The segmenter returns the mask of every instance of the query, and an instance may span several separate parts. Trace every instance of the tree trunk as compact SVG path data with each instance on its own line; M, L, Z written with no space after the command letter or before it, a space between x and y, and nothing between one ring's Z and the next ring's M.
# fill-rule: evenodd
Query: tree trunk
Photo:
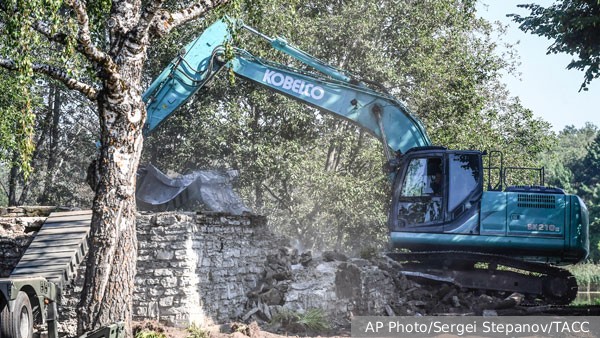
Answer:
M13 154L11 165L9 181L8 202L8 206L17 206L17 195L16 191L18 186L18 180L19 170L20 166L18 165L19 153L15 150Z
M99 93L98 101L101 130L101 143L100 156L96 163L99 180L96 184L89 244L89 248L85 280L79 305L78 332L83 333L116 321L125 321L127 330L127 336L131 337L132 302L136 270L137 250L135 207L135 188L136 172L141 153L143 140L142 129L146 114L145 106L141 99L140 79L143 57L138 57L137 60L125 60L120 66L120 82L116 81L112 83L108 79L103 91Z
M47 166L44 181L43 192L38 201L42 205L48 204L50 201L50 192L56 164L56 157L58 149L59 130L60 112L62 102L60 94L60 89L57 87L52 87L50 98L52 119L50 127L50 142L48 152Z

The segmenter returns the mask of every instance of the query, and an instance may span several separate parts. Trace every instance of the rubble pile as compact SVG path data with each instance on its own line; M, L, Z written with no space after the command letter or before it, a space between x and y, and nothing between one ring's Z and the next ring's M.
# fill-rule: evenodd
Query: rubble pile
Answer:
M483 315L497 315L496 310L517 305L516 301L511 298L505 299L508 295L490 295L474 290L464 290L451 284L432 284L410 280L400 273L402 266L386 256L380 254L369 259L349 258L337 252L326 252L314 258L309 252L300 254L295 250L283 248L276 253L269 255L266 260L264 270L256 289L248 293L248 302L242 320L248 322L256 321L262 324L273 323L277 317L289 312L296 313L305 313L314 309L319 309L329 322L337 326L347 326L352 316L367 315L412 316L454 314Z

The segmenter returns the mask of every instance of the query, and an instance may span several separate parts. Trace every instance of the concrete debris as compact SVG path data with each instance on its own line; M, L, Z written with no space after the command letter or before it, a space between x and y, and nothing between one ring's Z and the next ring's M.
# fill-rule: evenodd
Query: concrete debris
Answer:
M324 251L322 254L322 259L324 262L341 261L347 261L348 257L343 254L336 251Z
M464 290L456 286L448 284L420 284L403 276L400 272L402 268L400 264L383 255L377 256L368 260L348 257L334 251L326 251L319 257L310 256L310 260L303 260L304 264L298 264L304 254L298 254L297 250L280 249L277 253L267 257L259 287L248 294L248 310L242 319L247 322L256 321L260 324L272 323L274 318L285 312L303 314L314 309L322 310L328 321L346 326L353 315L415 316L441 314L497 315L497 310L507 307L516 307L519 303L519 295L486 294L479 291ZM290 327L283 327L282 330L290 331Z

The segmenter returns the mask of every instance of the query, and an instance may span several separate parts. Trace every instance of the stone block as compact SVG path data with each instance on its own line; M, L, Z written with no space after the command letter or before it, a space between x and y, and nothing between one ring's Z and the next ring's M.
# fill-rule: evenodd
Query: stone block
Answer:
M178 282L178 278L174 277L165 277L160 280L160 285L161 285L166 288L173 288L177 286Z
M173 271L170 269L155 269L153 273L153 276L157 277L172 276L173 276Z
M160 250L156 252L156 254L155 258L159 260L171 260L175 255L176 254L172 251L166 250Z
M162 307L169 307L173 305L173 303L174 297L170 296L166 297L163 297L159 298L159 305Z

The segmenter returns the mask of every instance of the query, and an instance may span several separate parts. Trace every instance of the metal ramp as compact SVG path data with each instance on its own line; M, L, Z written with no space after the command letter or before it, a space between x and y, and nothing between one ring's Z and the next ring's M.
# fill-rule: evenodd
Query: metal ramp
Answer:
M19 278L28 277L43 277L61 287L75 276L78 268L87 252L87 238L90 228L92 210L82 210L80 211L54 212L49 216L27 249L17 265L13 270L10 276Z

